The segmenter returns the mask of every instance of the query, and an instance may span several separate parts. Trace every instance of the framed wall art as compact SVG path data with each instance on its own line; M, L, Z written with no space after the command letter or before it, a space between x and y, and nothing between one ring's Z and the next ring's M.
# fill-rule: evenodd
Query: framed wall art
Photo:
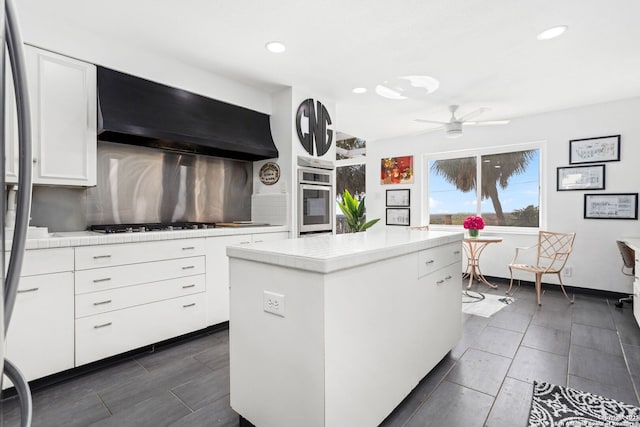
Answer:
M557 167L557 191L593 190L605 190L605 165L592 165L590 166L581 166Z
M598 163L616 161L620 161L620 135L614 135L599 137L582 139L570 140L569 164Z
M584 219L625 219L638 220L638 193L619 193L617 194L584 194Z
M381 184L410 184L414 182L413 169L413 156L400 156L402 157L381 158Z
M386 207L410 207L410 189L394 189L392 190L386 190Z
M410 226L410 208L386 208L386 225Z

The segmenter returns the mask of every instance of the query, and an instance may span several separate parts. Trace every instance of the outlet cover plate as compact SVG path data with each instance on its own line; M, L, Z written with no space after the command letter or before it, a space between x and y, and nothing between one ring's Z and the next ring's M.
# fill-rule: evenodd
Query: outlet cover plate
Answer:
M267 291L265 290L263 294L263 311L274 314L285 318L285 296L274 292Z

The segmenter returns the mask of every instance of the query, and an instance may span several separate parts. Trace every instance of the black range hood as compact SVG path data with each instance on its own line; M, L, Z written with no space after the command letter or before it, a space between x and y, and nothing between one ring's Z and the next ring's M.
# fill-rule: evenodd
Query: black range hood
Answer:
M99 140L160 148L170 150L252 161L278 157L278 152L272 139L268 115L146 80L99 66L97 70L98 100Z

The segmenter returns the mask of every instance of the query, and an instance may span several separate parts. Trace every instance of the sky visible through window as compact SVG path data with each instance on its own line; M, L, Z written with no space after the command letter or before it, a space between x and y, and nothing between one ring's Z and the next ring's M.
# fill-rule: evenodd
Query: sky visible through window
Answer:
M448 182L442 177L432 172L432 165L435 160L429 160L429 209L431 214L476 213L476 191L463 192L459 190L452 184ZM524 208L530 205L539 206L539 150L534 150L534 154L524 173L511 176L507 189L498 188L498 193L504 212L511 212L515 210ZM496 213L490 199L483 199L481 207L483 213Z

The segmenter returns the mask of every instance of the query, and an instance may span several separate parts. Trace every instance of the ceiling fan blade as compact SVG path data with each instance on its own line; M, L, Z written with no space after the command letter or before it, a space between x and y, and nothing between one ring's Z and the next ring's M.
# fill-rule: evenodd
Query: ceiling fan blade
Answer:
M462 121L463 122L477 116L490 110L489 108L483 107L478 109L464 115L458 118L458 121Z
M503 125L510 123L510 120L489 120L485 121L469 121L463 122L464 125L479 126Z
M414 119L414 121L424 123L429 123L443 125L447 124L447 122L438 121L423 119Z
M411 135L418 136L435 132L440 131L445 127L443 126L438 126L436 127L427 129L416 132L411 134Z

